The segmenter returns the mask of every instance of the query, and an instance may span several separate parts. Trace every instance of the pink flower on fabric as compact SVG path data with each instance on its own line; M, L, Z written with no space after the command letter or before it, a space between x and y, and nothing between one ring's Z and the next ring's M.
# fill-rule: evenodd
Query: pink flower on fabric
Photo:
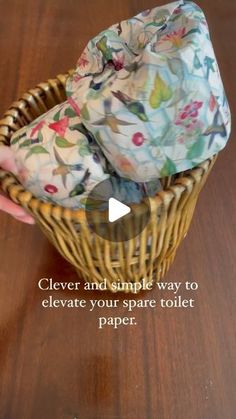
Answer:
M124 65L124 60L114 60L114 67L116 71L118 71L122 69L123 69Z
M85 53L83 53L79 58L77 62L77 66L82 68L86 67L89 62Z
M67 116L60 120L49 124L49 128L50 128L56 132L59 136L64 137L66 129L67 129L68 125L69 118Z
M175 9L173 13L176 14L182 13L181 12L181 8L179 7Z
M188 127L193 121L194 118L198 117L199 109L202 107L203 103L204 102L196 101L192 101L191 103L185 106L184 107L179 113L175 122L176 125L184 125Z
M78 74L76 74L73 76L73 80L76 82L79 82L81 79L83 77Z
M112 67L114 67L115 70L118 71L122 69L123 69L124 65L124 59L123 57L121 58L115 59L108 61L108 65Z
M186 28L184 27L163 36L163 37L160 38L160 41L170 41L175 47L179 48L181 47L183 43L182 39L183 37L186 33Z
M42 129L43 125L45 124L45 120L41 120L35 127L33 127L32 131L31 129L30 137L33 137L35 134L36 133L41 129Z
M71 106L78 116L80 116L81 112L79 107L73 98L70 95L67 100L68 102Z
M133 135L132 140L133 144L137 146L141 146L144 142L145 139L143 134L141 132L137 132Z
M56 186L51 184L47 184L46 186L45 184L44 190L50 194L54 194L54 193L58 192L58 190Z

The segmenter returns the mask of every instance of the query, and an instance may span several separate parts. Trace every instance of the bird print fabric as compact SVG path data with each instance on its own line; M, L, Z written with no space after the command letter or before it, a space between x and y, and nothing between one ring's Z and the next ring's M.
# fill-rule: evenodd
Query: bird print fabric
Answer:
M119 195L126 203L139 203L144 195L143 190L150 196L155 194L160 188L160 182L138 183L119 177L106 159L91 133L87 131L81 120L68 101L56 106L27 126L17 131L11 138L11 147L14 151L17 165L19 169L19 181L38 198L70 208L81 208L92 209L96 203L91 202L90 193L100 182L107 180L106 185L111 187L114 193Z
M77 62L76 70L66 83L67 100L54 108L14 134L11 140L11 146L15 153L20 172L20 182L37 197L72 208L84 208L88 194L98 183L112 176L117 182L117 188L123 191L126 202L139 202L142 196L139 192L144 188L154 195L160 188L159 179L191 168L217 153L225 146L230 134L231 120L229 108L210 37L207 23L203 12L196 4L189 1L180 0L163 6L146 10L129 19L113 25L90 40Z
M208 27L204 13L195 3L188 1L177 1L166 5L147 10L132 18L114 25L99 34L89 42L78 61L76 72L67 82L67 94L75 101L81 112L81 117L87 129L91 132L107 158L120 176L125 176L137 182L144 182L189 169L220 151L225 145L229 136L231 123L230 113L209 33Z
M89 191L99 182L108 178L107 166L106 159L91 134L87 132L80 119L68 102L66 102L56 106L45 114L36 119L34 122L18 131L12 136L11 143L11 147L14 151L16 157L16 161L20 171L19 178L22 184L36 196L52 202L56 202L66 207L83 207L83 199L85 196L85 191Z

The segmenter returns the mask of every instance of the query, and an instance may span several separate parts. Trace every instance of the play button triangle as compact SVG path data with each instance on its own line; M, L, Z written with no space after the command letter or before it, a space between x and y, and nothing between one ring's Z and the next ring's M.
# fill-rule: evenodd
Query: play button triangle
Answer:
M131 212L131 211L130 207L124 204L118 200L114 198L110 198L109 201L108 214L109 222L114 222Z
M136 202L137 200L134 194L134 183L127 180L126 187L128 191L129 186L132 193L124 199L124 191L119 178L115 176L110 176L110 177L99 183L91 190L86 201L86 218L90 230L103 239L113 242L112 243L129 241L140 234L150 220L150 207L149 198L145 191L145 187L140 190L143 199L138 206Z

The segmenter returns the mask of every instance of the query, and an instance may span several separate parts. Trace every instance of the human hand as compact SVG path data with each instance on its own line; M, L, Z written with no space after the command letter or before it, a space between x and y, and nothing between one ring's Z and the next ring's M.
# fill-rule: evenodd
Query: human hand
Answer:
M27 213L28 212L18 205L14 203L9 199L0 191L0 210L1 210L11 215L16 219L25 223L34 224L35 222L33 217ZM14 157L14 155L10 147L4 146L0 146L0 167L5 170L12 172L16 175L18 174L18 169Z

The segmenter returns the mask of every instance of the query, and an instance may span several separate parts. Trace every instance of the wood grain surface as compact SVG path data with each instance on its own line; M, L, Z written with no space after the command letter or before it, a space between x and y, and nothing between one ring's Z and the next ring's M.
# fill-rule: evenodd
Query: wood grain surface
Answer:
M190 231L178 252L176 260L164 281L197 281L200 287L194 294L195 308L150 309L135 309L132 314L136 317L137 326L122 326L115 331L110 325L98 330L97 320L99 316L126 316L125 308L88 311L84 309L43 309L40 301L52 294L54 298L82 298L87 301L91 298L122 298L105 293L78 291L41 291L37 284L41 277L51 277L56 281L77 281L75 272L47 241L37 227L21 224L5 214L0 213L0 419L225 419L236 419L236 303L236 164L236 147L233 131L231 140L220 156L201 195ZM162 4L162 0L98 0L90 1L72 0L0 0L0 113L2 114L12 101L29 88L72 67L89 39L110 24L129 17L144 9ZM199 0L198 4L204 9L209 24L216 53L233 117L236 111L235 79L236 57L236 2L231 0ZM136 298L160 298L160 293L155 289ZM169 293L163 291L162 296L167 297Z

